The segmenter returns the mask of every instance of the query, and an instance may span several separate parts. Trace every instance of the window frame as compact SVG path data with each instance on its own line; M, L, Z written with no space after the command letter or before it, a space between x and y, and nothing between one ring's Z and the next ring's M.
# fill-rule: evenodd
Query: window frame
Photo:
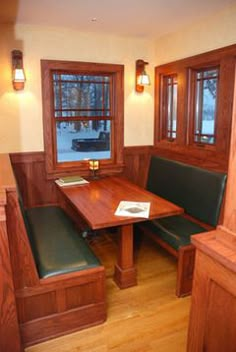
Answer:
M219 104L218 106L219 99L220 77L220 64L214 64L208 65L203 65L189 69L189 89L187 93L189 101L189 145L196 146L207 149L212 150L216 149L217 139L218 122L219 114ZM215 139L214 143L207 143L199 141L195 141L195 126L196 94L196 77L198 72L203 72L208 70L212 70L217 69L218 70L217 93L215 111L214 139Z
M234 44L229 46L196 55L160 65L155 67L155 117L154 140L154 152L167 157L174 158L181 161L186 161L195 165L200 163L201 165L214 170L226 170L227 166L228 154L230 146L231 124L235 75L236 59L236 45ZM191 82L190 78L191 69L195 69L203 67L210 67L219 66L220 69L219 74L220 78L218 88L217 115L216 138L216 144L214 145L191 143L192 124L191 119L191 94L189 94L191 87ZM178 73L178 96L177 119L177 139L173 142L163 140L161 135L160 100L161 76L173 73Z
M111 146L111 159L100 159L100 174L111 174L123 171L124 163L123 159L124 139L124 65L98 63L50 60L41 60L42 91L43 119L44 145L45 153L46 172L48 178L54 178L69 173L79 172L83 176L89 175L88 165L88 161L57 162L56 137L56 120L54 116L54 96L52 75L54 71L69 72L79 74L109 75L111 78L111 107L114 114L111 125L112 125L111 136L110 140ZM74 120L71 116L70 120ZM91 119L89 116L87 119Z
M168 132L172 132L174 131L168 129L168 116L169 118L168 111L168 87L171 86L171 120L173 125L173 106L174 88L175 84L177 86L176 103L176 126L178 125L177 121L178 101L178 76L175 72L171 74L165 74L161 76L161 80L160 99L161 102L160 107L161 131L161 139L166 140L170 142L174 142L176 139L176 137L168 137ZM169 79L171 79L171 84L167 84ZM177 135L177 128L175 134ZM174 81L175 79L176 83Z

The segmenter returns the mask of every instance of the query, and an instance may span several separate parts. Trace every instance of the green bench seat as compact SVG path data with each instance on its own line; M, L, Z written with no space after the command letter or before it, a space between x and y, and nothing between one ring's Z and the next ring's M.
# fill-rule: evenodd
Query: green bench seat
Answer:
M102 265L93 253L83 238L80 237L74 224L64 211L60 208L56 206L47 206L45 207L39 207L25 210L25 219L27 223L27 230L33 253L40 279L41 278L46 278L58 275L83 270Z
M189 245L191 242L191 235L198 233L204 232L207 230L198 224L182 216L172 216L164 218L158 219L146 222L146 226L164 241L167 243L177 251L183 246Z
M190 293L191 289L195 250L191 243L191 236L200 233L208 231L207 229L216 227L218 223L226 182L226 174L207 170L194 166L157 156L151 156L147 182L147 190L178 205L183 208L185 213L181 215L147 221L141 224L141 228L155 240L178 258L177 290L176 290L177 296L182 296Z

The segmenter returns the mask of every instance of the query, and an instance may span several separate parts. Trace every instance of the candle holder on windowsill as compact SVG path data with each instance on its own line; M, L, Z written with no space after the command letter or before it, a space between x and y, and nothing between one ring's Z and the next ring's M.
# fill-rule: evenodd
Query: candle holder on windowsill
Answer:
M92 174L92 178L94 179L98 179L99 178L97 174L97 173L99 169L99 160L94 159L90 159L92 160L89 160L89 168Z

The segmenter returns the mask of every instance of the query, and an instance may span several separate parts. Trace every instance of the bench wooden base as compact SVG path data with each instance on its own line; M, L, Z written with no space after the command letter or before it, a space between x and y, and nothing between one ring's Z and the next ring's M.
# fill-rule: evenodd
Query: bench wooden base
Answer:
M156 234L151 231L143 224L138 224L139 228L143 231L143 233L151 238L162 247L168 251L169 253L177 258L177 271L176 294L177 297L183 297L187 295L191 294L192 288L193 274L194 268L195 252L195 248L192 244L185 246L181 247L178 252L161 239L156 236Z
M104 268L100 267L70 274L59 275L56 282L56 277L40 280L40 286L22 289L16 291L16 298L18 310L18 316L21 334L24 346L28 346L37 343L101 323L106 319L106 312L104 292L105 292L105 281Z

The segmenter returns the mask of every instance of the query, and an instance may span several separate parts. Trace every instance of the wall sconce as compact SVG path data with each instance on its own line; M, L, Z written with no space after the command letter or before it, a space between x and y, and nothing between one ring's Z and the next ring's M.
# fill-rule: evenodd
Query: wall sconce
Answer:
M99 169L99 160L92 159L90 160L89 161L89 169L91 170L93 179L99 178L97 176L97 173Z
M24 71L23 66L23 56L22 51L18 50L13 50L12 53L12 78L13 86L15 90L20 90L24 89L24 85L26 80Z
M136 60L136 86L135 88L136 92L142 93L145 85L150 85L150 79L148 74L146 73L145 66L149 64L143 60L139 59L140 60Z

